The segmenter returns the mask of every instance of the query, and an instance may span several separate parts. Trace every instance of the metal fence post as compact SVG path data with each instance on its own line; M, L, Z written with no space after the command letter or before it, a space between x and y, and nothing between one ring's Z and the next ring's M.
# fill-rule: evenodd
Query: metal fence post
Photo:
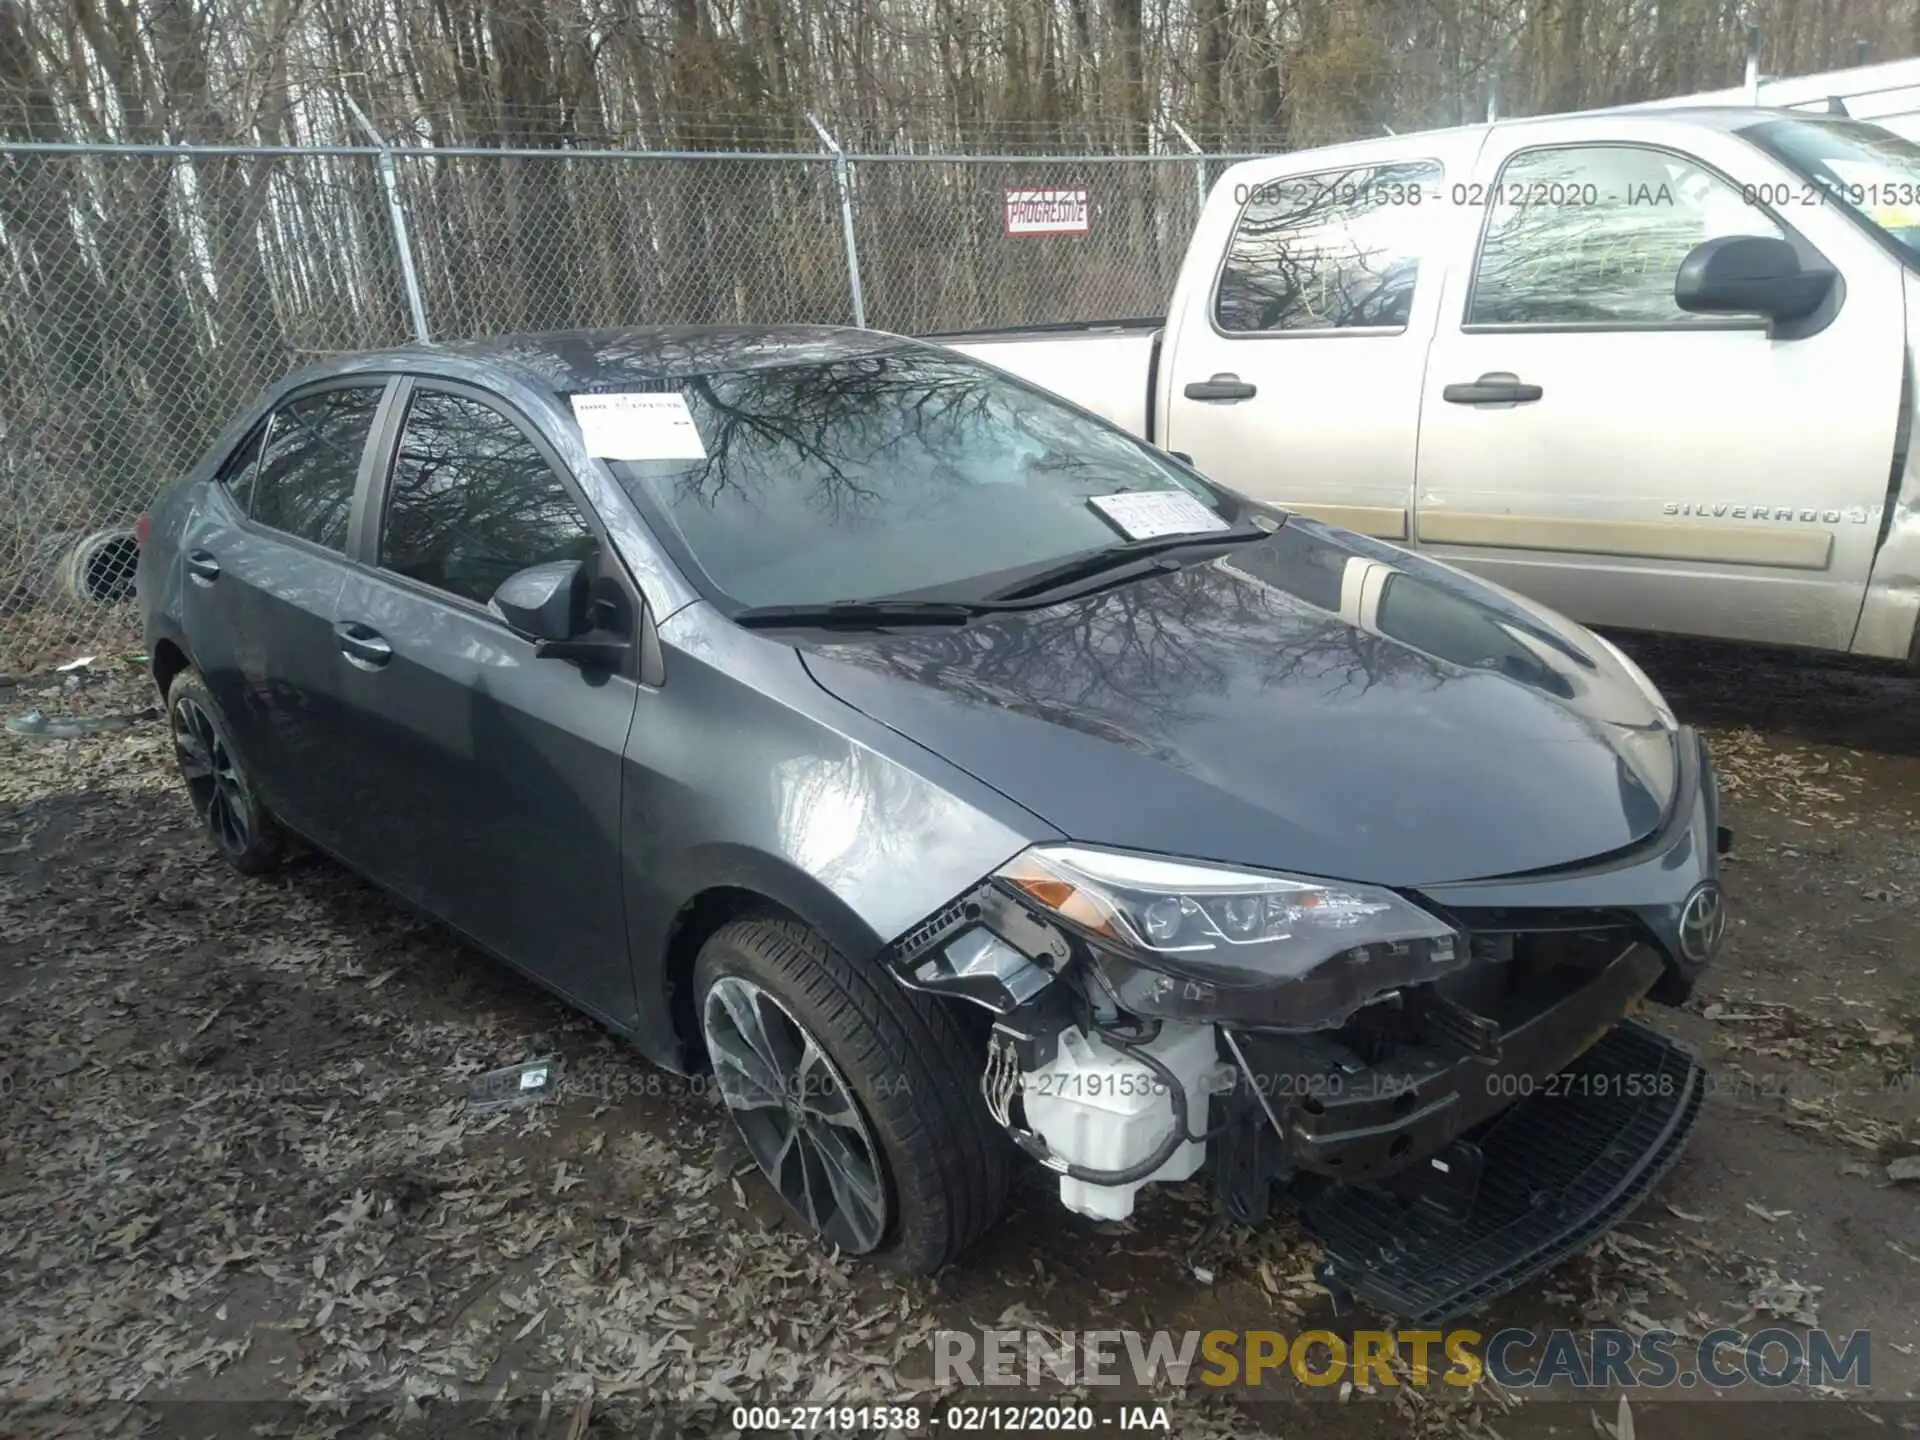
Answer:
M854 323L859 328L867 328L863 289L856 241L850 164L841 149L816 116L810 113L807 117L823 144L834 158L835 175L840 198L843 238Z
M388 204L389 216L415 338L422 343L429 341L430 337L422 294L414 261L404 207L402 203L393 151L350 95L342 96L354 120L365 132L378 151L377 163Z
M1196 224L1204 211L1208 188L1207 175L1207 162L1205 153L1186 130L1176 121L1169 120L1169 126L1195 157Z
M1760 60L1762 44L1762 32L1759 24L1748 24L1745 28L1745 66L1743 83L1747 102L1751 105L1758 106L1760 102Z

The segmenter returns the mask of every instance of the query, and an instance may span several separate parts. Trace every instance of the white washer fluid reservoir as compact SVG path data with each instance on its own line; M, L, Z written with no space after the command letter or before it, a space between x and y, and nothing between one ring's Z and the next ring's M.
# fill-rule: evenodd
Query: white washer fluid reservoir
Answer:
M1175 1118L1165 1083L1153 1070L1102 1039L1075 1026L1062 1031L1053 1060L1022 1075L1022 1103L1029 1127L1041 1135L1054 1155L1074 1164L1104 1171L1119 1171L1146 1161L1171 1133ZM1208 1127L1208 1098L1220 1070L1213 1025L1167 1022L1152 1041L1138 1045L1178 1077L1187 1098L1189 1134L1203 1134ZM1189 1140L1147 1178L1115 1187L1061 1177L1059 1198L1068 1209L1094 1218L1116 1220L1131 1216L1139 1186L1154 1181L1178 1181L1192 1176L1205 1161L1205 1144Z

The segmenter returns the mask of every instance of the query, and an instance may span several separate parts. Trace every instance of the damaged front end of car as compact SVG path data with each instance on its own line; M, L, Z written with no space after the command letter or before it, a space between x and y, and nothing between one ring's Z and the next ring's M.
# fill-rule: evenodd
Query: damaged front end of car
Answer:
M1511 877L1400 889L1067 843L1035 845L897 941L887 958L901 984L984 1006L996 1015L981 1085L989 1108L1021 1148L1058 1175L1062 1204L1097 1219L1126 1219L1143 1184L1207 1176L1226 1218L1256 1223L1288 1203L1325 1245L1321 1277L1339 1300L1359 1299L1413 1323L1434 1324L1473 1309L1587 1244L1632 1208L1679 1153L1699 1113L1705 1073L1687 1050L1630 1018L1644 999L1677 1003L1713 957L1726 923L1716 873L1727 844L1704 746L1682 729L1680 783L1665 825L1633 849L1579 865Z

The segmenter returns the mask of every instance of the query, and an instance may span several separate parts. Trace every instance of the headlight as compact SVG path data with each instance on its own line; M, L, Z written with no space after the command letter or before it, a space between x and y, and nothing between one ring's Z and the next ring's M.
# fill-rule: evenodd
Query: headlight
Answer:
M1369 885L1223 867L1067 844L1031 848L1000 868L995 877L1034 906L1066 922L1090 941L1098 977L1121 1008L1146 1016L1240 1021L1272 1028L1307 1030L1334 1027L1371 998L1400 986L1427 982L1461 967L1467 956L1451 927L1389 890Z

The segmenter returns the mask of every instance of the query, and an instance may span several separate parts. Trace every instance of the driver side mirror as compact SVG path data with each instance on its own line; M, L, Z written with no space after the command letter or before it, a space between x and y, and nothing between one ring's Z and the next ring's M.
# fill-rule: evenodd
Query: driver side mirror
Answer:
M491 605L517 635L534 642L536 657L566 659L605 665L614 665L627 649L626 639L593 629L591 617L591 581L586 567L576 559L538 564L512 574L496 588Z
M1707 315L1757 313L1776 321L1796 321L1810 316L1827 300L1838 275L1826 265L1803 266L1797 249L1782 238L1755 236L1729 236L1706 241L1689 252L1682 262L1674 279L1674 303L1685 312Z

